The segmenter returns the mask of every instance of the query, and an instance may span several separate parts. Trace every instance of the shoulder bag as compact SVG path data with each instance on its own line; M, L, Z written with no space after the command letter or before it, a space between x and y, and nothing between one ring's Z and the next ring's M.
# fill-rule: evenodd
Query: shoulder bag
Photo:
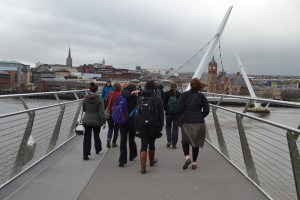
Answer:
M109 120L110 116L110 106L113 95L113 92L112 92L109 102L107 106L107 107L104 112L104 116L106 120Z

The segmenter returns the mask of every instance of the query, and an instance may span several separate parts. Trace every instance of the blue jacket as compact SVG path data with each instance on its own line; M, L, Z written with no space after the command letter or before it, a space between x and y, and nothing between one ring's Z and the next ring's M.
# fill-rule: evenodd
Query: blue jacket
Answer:
M102 94L101 97L104 102L106 101L107 96L110 91L114 91L114 90L113 86L109 86L105 85L102 90Z

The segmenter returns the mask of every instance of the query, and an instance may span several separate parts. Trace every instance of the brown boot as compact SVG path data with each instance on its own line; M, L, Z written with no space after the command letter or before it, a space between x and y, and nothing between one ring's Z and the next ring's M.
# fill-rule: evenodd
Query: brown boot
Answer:
M147 156L147 152L145 151L140 151L140 157L141 169L141 173L144 174L146 173L146 168Z
M155 165L158 161L159 160L155 158L155 150L151 150L149 149L148 151L149 155L150 167L154 166L154 163Z

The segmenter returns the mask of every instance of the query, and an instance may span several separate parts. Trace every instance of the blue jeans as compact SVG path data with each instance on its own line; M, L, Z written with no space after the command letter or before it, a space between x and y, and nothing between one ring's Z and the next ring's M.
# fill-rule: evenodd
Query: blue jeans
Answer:
M107 140L111 140L112 138L113 132L114 134L113 141L112 141L114 145L116 143L118 136L119 128L119 124L114 122L111 116L108 121L108 131Z
M178 133L179 129L178 122L177 123L178 116L176 115L166 115L166 127L167 141L172 143L172 145L176 145L178 141Z

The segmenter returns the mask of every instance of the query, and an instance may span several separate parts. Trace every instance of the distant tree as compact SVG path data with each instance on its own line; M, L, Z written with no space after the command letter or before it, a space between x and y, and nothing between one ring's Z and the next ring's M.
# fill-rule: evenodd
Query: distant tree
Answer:
M281 96L282 100L287 101L293 101L298 102L300 99L300 90L298 89L299 90L295 89L297 90L285 90L281 91Z

